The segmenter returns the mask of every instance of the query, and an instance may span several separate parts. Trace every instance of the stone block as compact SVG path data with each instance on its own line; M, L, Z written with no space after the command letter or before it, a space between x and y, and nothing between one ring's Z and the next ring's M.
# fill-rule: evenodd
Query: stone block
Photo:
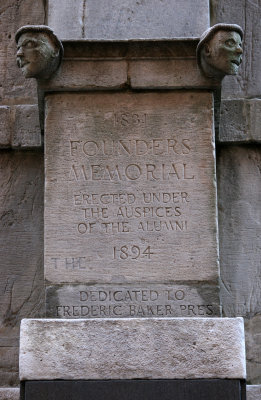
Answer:
M218 168L218 193L220 252L221 279L221 295L224 315L228 317L239 316L250 318L261 313L261 297L260 290L261 284L260 267L261 247L260 249L261 226L260 204L261 196L260 176L261 164L261 152L259 147L253 146L231 146L220 149L217 162Z
M57 75L46 83L43 83L45 90L52 88L52 90L65 90L69 88L72 90L117 89L123 87L127 82L127 65L126 61L112 61L100 60L84 62L68 61L65 59Z
M162 89L189 88L189 87L193 88L198 87L203 88L209 86L209 81L205 78L202 75L197 67L196 60L192 58L189 60L180 59L170 60L147 60L130 62L129 71L130 83L131 87L135 89L139 88L142 89ZM190 72L184 75L184 70L188 71Z
M19 400L20 398L20 389L18 388L1 388L0 386L0 400Z
M239 99L235 100L223 100L221 104L219 134L219 141L223 143L244 142L261 142L261 99L253 99L249 100L243 99Z
M122 40L140 38L145 39L183 37L200 37L203 32L209 27L209 2L206 0L197 0L197 2L190 0L172 0L168 1L148 0L126 0L123 2L120 0L111 0L108 4L108 0L103 0L89 1L81 0L77 2L77 7L69 0L49 0L48 17L48 25L54 29L58 36L62 39L109 39Z
M216 227L216 204L214 171L212 95L208 93L187 92L170 93L113 93L57 94L47 95L46 100L48 112L46 116L46 190L45 217L45 275L48 283L122 284L183 282L207 282L213 286L213 302L216 298L218 274Z
M43 316L44 306L43 262L43 158L41 154L32 154L28 152L12 152L2 150L0 162L0 196L1 200L0 211L1 272L0 289L0 313L1 317L0 340L0 380L2 385L9 386L19 385L18 374L18 362L19 328L20 320L25 317L38 317Z
M220 257L221 281L221 302L223 306L223 315L228 317L245 316L247 364L248 381L252 383L259 383L261 378L261 344L260 340L261 322L260 316L261 308L261 291L260 264L261 250L260 246L261 228L260 202L261 198L260 176L261 164L261 152L259 147L252 145L236 146L222 147L218 153L217 165L218 185Z
M261 385L247 385L247 400L260 400L261 398Z
M7 106L0 106L0 148L3 148L10 147L11 143L12 130L11 115L11 108Z
M21 324L20 349L20 380L49 380L61 379L65 380L98 379L210 379L245 379L245 350L243 321L240 317L236 319L206 318L148 318L142 319L90 319L72 320L39 319L23 320Z
M36 148L41 147L41 133L39 119L39 113L37 105L17 105L15 108L15 118L14 131L12 141L12 148Z

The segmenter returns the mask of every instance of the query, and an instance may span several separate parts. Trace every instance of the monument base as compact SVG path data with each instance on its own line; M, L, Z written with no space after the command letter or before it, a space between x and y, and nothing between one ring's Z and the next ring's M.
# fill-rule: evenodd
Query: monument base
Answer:
M109 399L152 399L156 398L169 399L175 394L175 400L189 400L213 398L220 399L225 392L227 400L245 399L245 381L246 375L243 319L239 318L135 318L131 319L123 318L115 319L26 319L22 321L20 343L20 375L22 394L26 400L58 399L84 399L88 392L88 400L104 398L104 392Z

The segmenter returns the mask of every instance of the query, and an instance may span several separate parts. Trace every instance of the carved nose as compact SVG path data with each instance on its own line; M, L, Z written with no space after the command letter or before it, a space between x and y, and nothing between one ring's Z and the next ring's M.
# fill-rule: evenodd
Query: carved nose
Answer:
M23 55L23 51L22 48L19 48L17 51L16 55L18 56L22 56Z
M236 53L242 54L243 52L242 47L240 47L238 46L236 51L238 52Z

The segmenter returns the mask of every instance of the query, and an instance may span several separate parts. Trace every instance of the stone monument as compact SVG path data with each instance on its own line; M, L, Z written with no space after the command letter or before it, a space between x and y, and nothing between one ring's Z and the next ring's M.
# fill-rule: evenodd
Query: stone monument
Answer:
M176 379L235 379L237 390L221 387L219 392L213 386L195 389L194 393L221 393L225 390L239 396L245 376L242 320L220 320L219 279L215 160L214 99L225 74L235 73L240 63L242 31L238 26L221 24L205 31L200 40L196 37L183 37L184 27L176 27L175 38L136 39L135 34L133 40L86 40L59 40L51 28L26 26L18 30L16 37L18 44L18 64L26 76L37 78L40 106L44 113L45 153L45 256L46 316L51 319L24 321L21 332L20 375L22 381L64 379L72 382L76 380L125 380L140 379L146 380L165 379L171 382ZM31 386L26 384L28 399L37 398ZM174 384L169 393L183 393ZM46 396L43 386L39 400ZM84 365L84 371L79 371L79 363ZM184 399L192 399L187 391ZM206 357L199 356L200 352L207 353ZM78 362L75 351L80 353ZM191 362L191 371L186 371ZM231 359L225 360L229 352Z

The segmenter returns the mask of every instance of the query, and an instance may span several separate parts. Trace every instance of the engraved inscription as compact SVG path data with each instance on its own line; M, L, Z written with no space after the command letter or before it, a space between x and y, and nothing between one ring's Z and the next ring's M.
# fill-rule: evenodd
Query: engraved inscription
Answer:
M218 307L217 302L209 302L203 299L206 295L201 298L195 289L181 285L173 286L154 285L150 286L127 286L109 287L89 286L79 285L81 286L58 288L55 292L54 297L56 301L53 305L51 292L47 291L47 316L60 318L107 317L192 317L198 316L210 317L218 314Z
M215 188L212 131L212 102L210 94L202 93L195 95L181 93L104 93L51 95L47 102L46 135L47 156L46 165L45 260L46 280L55 283L78 283L167 282L176 280L207 281L215 280L218 274L217 261ZM187 305L183 312L196 312L191 303ZM137 315L135 306L128 312ZM164 306L164 313L171 311Z

